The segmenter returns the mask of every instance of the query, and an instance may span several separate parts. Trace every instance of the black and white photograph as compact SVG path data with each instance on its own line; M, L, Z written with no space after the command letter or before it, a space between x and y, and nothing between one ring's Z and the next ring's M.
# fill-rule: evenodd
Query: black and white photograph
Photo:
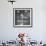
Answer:
M17 26L24 26L29 27L27 26L32 26L31 22L32 24L31 18L32 20L31 16L32 18L32 8L14 8L13 11L14 12L13 15L14 16L13 19L14 24L15 28Z

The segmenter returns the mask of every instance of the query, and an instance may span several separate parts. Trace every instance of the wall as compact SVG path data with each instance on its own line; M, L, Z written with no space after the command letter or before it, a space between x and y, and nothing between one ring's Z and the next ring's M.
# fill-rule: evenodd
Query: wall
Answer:
M29 34L30 36L31 34L31 39L39 41L44 40L42 41L46 40L46 1L44 0L17 0L16 3L15 2L13 6L10 2L9 2L6 0L0 0L0 41L5 40L5 41L8 40L15 40L19 32L24 32ZM13 25L13 8L33 8L33 27L31 28L14 28Z

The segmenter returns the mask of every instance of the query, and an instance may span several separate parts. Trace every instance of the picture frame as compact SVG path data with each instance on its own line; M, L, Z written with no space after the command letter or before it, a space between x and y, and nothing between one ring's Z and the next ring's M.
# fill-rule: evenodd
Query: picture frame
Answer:
M33 21L32 20L33 12L32 8L13 8L13 27L32 27L32 23Z

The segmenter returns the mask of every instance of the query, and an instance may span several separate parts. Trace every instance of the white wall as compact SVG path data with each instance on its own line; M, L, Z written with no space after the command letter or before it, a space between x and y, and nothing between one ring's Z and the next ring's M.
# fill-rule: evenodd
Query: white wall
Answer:
M29 34L30 36L31 34L31 38L34 40L38 40L36 41L44 40L42 41L46 40L46 0L17 0L15 4L14 2L14 5L13 5L6 0L0 0L0 41L3 40L15 40L19 32L24 32ZM33 27L31 28L14 28L13 25L13 8L33 8Z

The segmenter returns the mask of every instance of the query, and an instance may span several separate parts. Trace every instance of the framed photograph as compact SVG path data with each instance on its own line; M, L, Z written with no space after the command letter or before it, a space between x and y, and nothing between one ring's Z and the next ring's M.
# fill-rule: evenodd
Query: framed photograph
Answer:
M32 8L13 8L13 26L16 27L32 27Z

